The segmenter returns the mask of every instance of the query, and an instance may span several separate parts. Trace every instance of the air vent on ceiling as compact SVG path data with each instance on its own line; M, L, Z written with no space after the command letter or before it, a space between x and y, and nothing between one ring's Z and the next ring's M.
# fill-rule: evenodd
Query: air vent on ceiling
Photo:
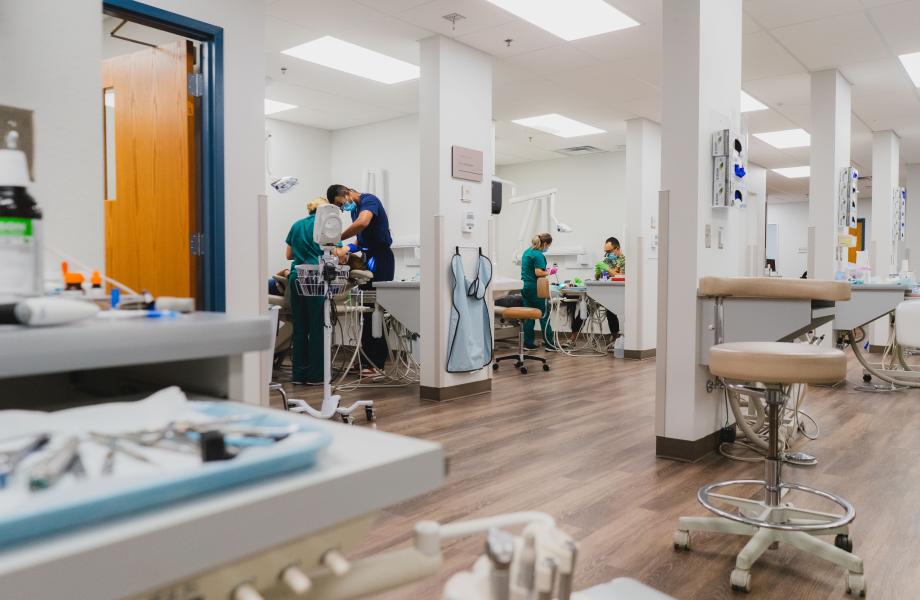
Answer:
M569 156L579 156L607 152L607 151L594 146L586 145L584 146L578 146L559 149L555 150L555 152Z

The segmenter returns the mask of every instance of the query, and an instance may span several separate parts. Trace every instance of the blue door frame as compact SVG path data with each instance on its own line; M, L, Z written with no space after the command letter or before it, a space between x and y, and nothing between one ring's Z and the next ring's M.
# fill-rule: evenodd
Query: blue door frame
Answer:
M199 170L201 179L199 205L203 254L200 266L202 273L202 309L209 311L222 312L226 310L225 231L223 68L223 28L131 0L103 0L103 13L173 33L200 42L203 50L202 70L204 83L202 95Z

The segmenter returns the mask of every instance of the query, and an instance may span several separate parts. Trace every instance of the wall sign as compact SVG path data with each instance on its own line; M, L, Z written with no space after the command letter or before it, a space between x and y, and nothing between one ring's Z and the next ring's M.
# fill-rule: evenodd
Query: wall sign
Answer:
M456 146L452 146L452 178L478 182L482 182L483 178L483 152L477 150Z

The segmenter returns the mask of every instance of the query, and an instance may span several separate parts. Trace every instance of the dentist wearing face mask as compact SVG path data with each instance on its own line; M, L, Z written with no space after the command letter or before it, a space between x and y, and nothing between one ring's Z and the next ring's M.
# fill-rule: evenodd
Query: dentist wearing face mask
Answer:
M364 250L375 281L393 281L395 272L395 259L391 248L392 240L387 213L379 199L373 194L362 194L341 184L329 186L326 198L332 203L350 213L353 223L342 232L342 240L357 236L357 245ZM365 353L377 369L384 369L389 353L385 338L374 338L371 334L372 328L369 320L371 315L367 313L362 342Z

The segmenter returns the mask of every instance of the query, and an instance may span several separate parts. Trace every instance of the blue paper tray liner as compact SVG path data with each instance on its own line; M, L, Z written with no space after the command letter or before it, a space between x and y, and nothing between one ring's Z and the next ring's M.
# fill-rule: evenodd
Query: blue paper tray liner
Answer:
M301 432L316 432L315 441L288 446L280 444L272 448L263 449L257 459L231 460L204 464L201 472L190 472L160 477L155 481L112 494L104 494L34 511L0 516L0 548L6 548L43 537L70 531L148 510L164 508L172 504L195 497L252 483L257 480L310 468L315 463L318 453L332 442L332 437L328 432L311 427L302 417L297 417ZM196 409L215 418L252 413L253 419L245 422L253 426L280 427L291 425L292 420L283 413L276 413L227 402L196 402Z

